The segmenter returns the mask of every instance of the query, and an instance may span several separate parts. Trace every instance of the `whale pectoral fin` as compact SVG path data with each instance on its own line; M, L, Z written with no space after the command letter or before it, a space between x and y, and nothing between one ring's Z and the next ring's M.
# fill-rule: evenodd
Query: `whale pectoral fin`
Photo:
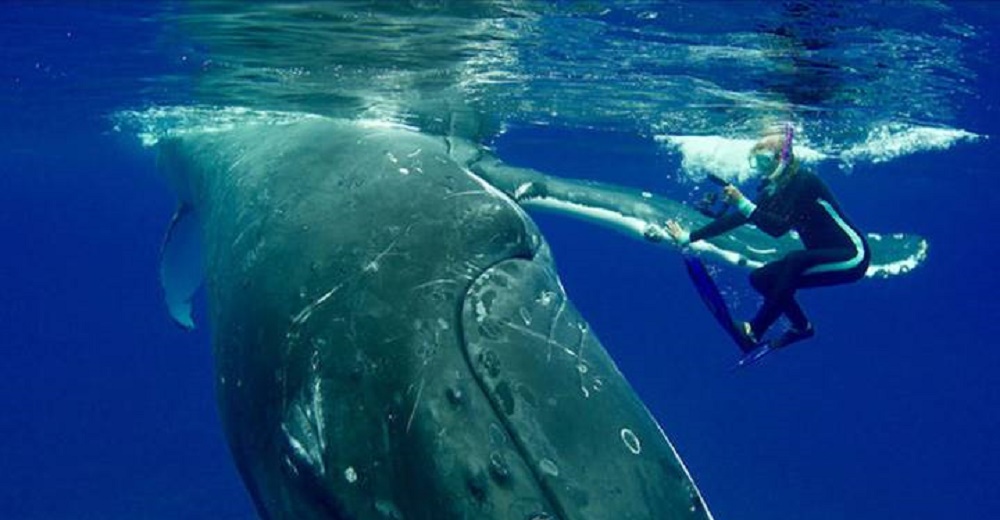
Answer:
M698 228L710 220L694 207L678 201L629 188L596 182L550 176L532 169L509 166L489 154L469 166L475 173L501 190L523 207L549 211L601 224L632 237L671 247L675 242L659 239L653 226L673 218L689 228ZM740 267L756 268L783 257L791 251L801 249L802 242L788 234L776 239L751 226L744 226L719 236L692 244L692 249ZM888 234L869 233L867 237L873 258L865 276L872 278L884 278L908 273L927 259L928 241L919 235L898 233Z
M889 234L868 233L867 238L873 256L865 276L872 278L884 278L907 273L925 261L927 257L928 247L928 241L920 235L899 233Z
M182 203L174 214L163 241L160 254L160 280L165 302L171 318L175 323L186 330L194 330L195 324L192 315L192 298L203 282L203 272L200 229L193 208L188 204Z

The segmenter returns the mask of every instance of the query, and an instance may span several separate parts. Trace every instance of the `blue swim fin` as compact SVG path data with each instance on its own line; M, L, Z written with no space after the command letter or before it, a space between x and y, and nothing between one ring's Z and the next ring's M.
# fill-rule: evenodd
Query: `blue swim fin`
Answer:
M791 328L785 331L778 337L769 341L772 348L783 348L797 342L812 338L815 334L814 327L810 324L808 328L804 330L800 330L793 328Z
M699 257L686 253L683 258L689 275L699 295L717 322L744 353L752 351L755 346L739 329L739 325L734 321L727 305L713 278Z
M749 366L756 363L762 358L774 350L770 342L765 342L758 345L757 347L743 355L734 368L741 368Z
M815 331L811 324L807 330L799 330L792 328L785 331L779 336L759 343L757 347L747 353L740 359L735 368L740 368L754 364L766 355L775 350L787 347L794 343L808 339L814 336Z

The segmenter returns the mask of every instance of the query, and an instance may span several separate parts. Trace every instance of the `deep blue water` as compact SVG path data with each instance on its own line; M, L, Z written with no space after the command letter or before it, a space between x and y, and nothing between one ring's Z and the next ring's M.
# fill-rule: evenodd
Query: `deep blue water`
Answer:
M820 170L856 223L869 230L919 232L931 243L928 261L909 275L804 293L800 299L817 325L818 337L742 372L729 372L736 353L690 288L678 255L581 222L546 214L535 215L553 249L563 282L570 295L678 449L717 519L991 518L1000 508L994 482L1000 471L1000 387L997 383L1000 308L996 232L991 229L1000 201L993 179L998 147L993 137L941 151L920 152L886 163L857 165L849 175L831 167ZM113 129L108 114L145 104L144 77L186 70L190 65L153 54L123 74L115 53L156 39L147 25L120 24L108 32L93 11L53 3L0 6L0 222L5 254L0 255L0 442L0 518L254 518L253 510L228 454L215 409L208 331L185 333L172 325L162 307L156 273L159 244L175 204L165 182L156 176L154 154ZM515 126L493 143L504 160L559 175L592 178L682 196L686 189L661 172L677 169L680 160L645 135L524 124ZM978 62L973 97L956 116L962 128L987 136L1000 135L1000 73ZM754 300L741 272L726 273L726 283L746 298L738 313L752 313ZM138 20L147 13L141 6L120 6L116 16ZM185 100L187 91L158 92L159 99ZM992 33L978 41L995 50L1000 39Z

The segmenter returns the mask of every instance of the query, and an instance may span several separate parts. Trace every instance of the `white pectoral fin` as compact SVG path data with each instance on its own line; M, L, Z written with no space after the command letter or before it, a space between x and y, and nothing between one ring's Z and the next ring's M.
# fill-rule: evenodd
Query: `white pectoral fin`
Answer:
M160 255L160 280L168 312L175 323L186 330L194 330L195 324L192 315L192 301L203 280L201 233L195 213L190 205L182 203L173 216L163 242Z

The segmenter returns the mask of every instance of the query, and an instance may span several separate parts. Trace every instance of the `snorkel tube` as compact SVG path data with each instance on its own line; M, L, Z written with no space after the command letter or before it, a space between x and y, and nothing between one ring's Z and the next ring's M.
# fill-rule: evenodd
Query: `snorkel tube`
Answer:
M794 137L794 128L791 123L786 123L785 128L785 137L783 146L780 155L780 164L787 165L788 162L791 156L793 139Z
M786 123L785 125L784 142L779 157L779 163L773 173L768 176L770 181L774 181L781 177L787 168L792 157L792 146L794 135L794 130L791 123Z
M769 192L773 192L786 170L792 160L792 148L794 136L794 128L790 122L785 124L784 142L780 152L778 165L773 172L762 180L761 188Z

